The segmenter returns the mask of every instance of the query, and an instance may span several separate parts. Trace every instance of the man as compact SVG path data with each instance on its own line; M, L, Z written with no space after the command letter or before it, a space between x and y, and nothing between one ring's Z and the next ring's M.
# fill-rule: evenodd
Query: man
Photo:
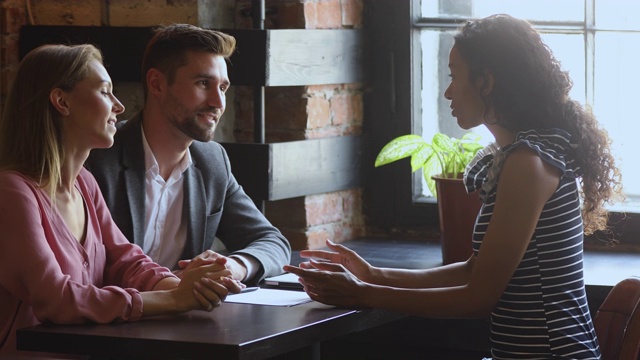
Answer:
M119 122L114 144L111 148L92 151L85 165L96 178L115 221L129 240L139 245L157 262L174 270L179 275L193 257L218 258L224 255L210 250L216 236L220 239L230 254L225 265L231 270L234 279L253 285L266 277L281 273L282 266L289 263L291 251L289 243L277 229L271 225L241 188L232 174L228 158L222 146L212 141L215 129L225 109L225 93L229 87L226 61L235 49L235 38L223 33L184 24L176 24L157 28L146 49L143 61L143 86L145 101L143 111L127 122Z

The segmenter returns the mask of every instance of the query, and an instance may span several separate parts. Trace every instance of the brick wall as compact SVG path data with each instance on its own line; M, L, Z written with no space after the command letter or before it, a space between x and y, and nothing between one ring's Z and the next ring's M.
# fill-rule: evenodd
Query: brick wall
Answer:
M5 0L0 2L2 39L0 50L0 90L3 98L18 63L17 47L19 27L32 21L37 25L144 26L175 22L189 23L211 28L252 28L251 0L181 0L177 1L155 0L110 0L108 9L99 1L71 0L48 1L44 0ZM270 87L265 89L265 135L267 142L277 142L361 134L363 121L363 84L335 84L288 87ZM271 202L266 204L266 216L290 238L295 249L322 247L326 237L338 242L364 235L365 229L361 188ZM362 22L363 0L266 0L265 29L328 29L361 28ZM215 139L223 141L252 142L253 136L253 104L251 87L235 86L228 99L228 108L219 131L226 137ZM122 118L127 118L141 107L141 93L139 84L125 84L115 83L115 92L128 109Z
M267 142L278 142L361 134L363 121L363 84L335 84L331 85L314 85L295 87L269 87L265 89L265 137ZM272 202L266 203L266 215L290 240L294 249L316 248L324 245L324 240L328 238L340 242L364 235L365 231L361 188ZM266 10L265 29L333 29L360 28L362 23L363 0L267 0L265 4ZM252 88L244 87L236 90L236 123L234 133L237 142L252 142L253 136ZM236 28L252 28L252 19L246 15L251 7L251 0L237 1Z

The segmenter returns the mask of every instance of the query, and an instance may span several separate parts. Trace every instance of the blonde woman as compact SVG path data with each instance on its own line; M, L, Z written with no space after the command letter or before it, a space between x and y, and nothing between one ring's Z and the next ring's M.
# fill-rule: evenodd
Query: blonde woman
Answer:
M232 280L222 261L196 259L199 266L191 266L181 280L146 256L141 249L127 240L113 222L95 180L82 165L92 149L112 146L117 115L123 112L124 107L114 95L110 77L102 63L101 53L91 45L45 45L30 52L21 62L9 94L0 126L0 244L0 353L16 352L15 329L44 322L67 324L87 322L104 323L135 320L153 315L175 313L198 309L212 311L230 292L237 292L243 286Z

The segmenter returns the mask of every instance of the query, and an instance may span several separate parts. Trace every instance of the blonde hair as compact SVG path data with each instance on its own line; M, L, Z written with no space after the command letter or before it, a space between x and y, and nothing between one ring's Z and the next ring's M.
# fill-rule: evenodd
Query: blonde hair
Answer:
M0 169L17 171L37 182L40 187L48 189L52 199L57 187L62 183L61 167L65 156L62 143L61 115L54 107L50 100L51 91L58 88L68 92L80 81L88 76L91 61L103 62L101 52L91 44L71 46L63 45L43 45L31 51L24 57L19 66L8 95L3 115L0 121Z

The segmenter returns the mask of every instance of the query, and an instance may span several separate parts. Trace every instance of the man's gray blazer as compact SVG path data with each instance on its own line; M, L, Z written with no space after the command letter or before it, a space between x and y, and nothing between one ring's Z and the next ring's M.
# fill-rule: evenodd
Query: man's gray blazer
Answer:
M233 176L227 153L221 145L213 141L206 143L194 141L190 147L192 165L184 172L184 190L183 221L187 221L187 241L180 259L190 259L210 248L216 235L231 253L251 255L262 265L250 283L257 283L265 277L281 274L283 265L289 263L291 252L289 241L264 217ZM132 242L142 246L144 237L145 207L145 166L141 127L142 112L128 121L118 123L113 147L106 149L93 149L85 165L96 178L114 220L126 237Z

